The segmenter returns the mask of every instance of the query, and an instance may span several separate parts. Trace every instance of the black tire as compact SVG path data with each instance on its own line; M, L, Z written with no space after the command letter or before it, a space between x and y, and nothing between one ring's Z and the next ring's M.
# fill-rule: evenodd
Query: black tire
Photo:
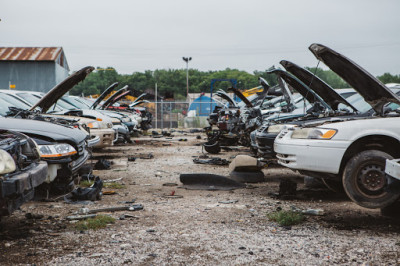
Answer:
M357 154L348 161L344 170L343 177L343 185L346 193L354 202L363 207L373 209L378 208L382 208L391 204L398 199L399 195L385 191L385 187L387 182L384 171L386 159L393 159L392 156L384 152L377 150L367 150Z
M216 142L212 142L210 141L204 144L203 145L205 150L209 153L213 154L217 154L221 152L221 148L219 143L218 141Z

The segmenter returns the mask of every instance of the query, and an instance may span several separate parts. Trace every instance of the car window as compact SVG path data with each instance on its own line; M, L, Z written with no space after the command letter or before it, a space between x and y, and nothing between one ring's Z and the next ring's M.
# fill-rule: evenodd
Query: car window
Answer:
M15 107L10 103L1 98L0 99L0 115L2 116L6 116L9 110L9 107Z
M86 108L90 108L92 106L93 102L91 102L85 99L81 98L73 98L76 100L80 102L85 105L86 105Z
M66 102L65 102L62 98L58 100L55 105L53 105L50 109L49 107L49 111L53 111L54 106L61 108L63 110L70 110L77 109L76 107Z
M36 104L40 99L40 97L34 95L29 93L17 93L17 96L20 97L31 104L32 106Z
M87 109L88 107L84 104L74 98L66 96L65 96L61 98L63 99L61 100L63 100L71 105L75 106L75 108L82 109Z
M26 110L31 108L30 107L30 106L18 99L13 96L4 93L0 93L0 98L10 103L12 106Z

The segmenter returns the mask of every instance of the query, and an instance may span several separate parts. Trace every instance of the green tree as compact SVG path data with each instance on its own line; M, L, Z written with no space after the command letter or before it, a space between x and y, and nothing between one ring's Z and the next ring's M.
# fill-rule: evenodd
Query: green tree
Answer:
M148 89L154 89L156 82L158 85L158 89L159 95L164 95L167 93L174 94L175 99L183 100L186 99L186 69L157 69L153 71L149 70L142 72L135 72L131 74L118 74L114 68L110 67L103 68L97 67L84 81L76 86L71 90L71 94L76 95L81 95L98 94L102 92L111 84L117 81L120 83L119 88L126 85L139 92L143 92ZM235 69L226 68L225 70L213 71L200 71L196 69L189 69L189 89L191 93L210 92L211 79L237 79L237 88L244 90L259 86L258 78L263 77L272 86L277 85L277 77L273 74L268 74L267 71L259 71L257 70L252 73ZM306 68L334 88L345 88L350 86L345 82L336 74L332 71L313 68ZM392 75L389 72L377 77L384 83L400 83L400 75ZM225 90L233 85L229 82L220 82L214 83L214 91L221 89Z
M328 84L333 88L337 89L338 88L348 88L349 86L343 79L334 72L331 70L324 70L320 68L314 68L316 67L309 68L311 67L306 67L308 70L317 76Z
M382 75L377 77L380 81L386 84L387 83L400 83L400 75L393 75L389 73L385 73Z

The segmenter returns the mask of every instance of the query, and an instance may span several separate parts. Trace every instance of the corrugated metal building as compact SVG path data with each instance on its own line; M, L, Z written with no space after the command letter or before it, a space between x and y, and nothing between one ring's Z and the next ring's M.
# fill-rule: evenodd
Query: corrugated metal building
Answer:
M0 89L8 89L14 87L18 90L26 90L46 92L52 88L58 83L64 80L68 75L69 69L65 55L62 47L0 47Z

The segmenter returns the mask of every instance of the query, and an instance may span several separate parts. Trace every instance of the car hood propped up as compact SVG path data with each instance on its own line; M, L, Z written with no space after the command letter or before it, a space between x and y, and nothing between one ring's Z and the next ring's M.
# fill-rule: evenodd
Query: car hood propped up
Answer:
M283 60L279 62L285 69L295 76L305 84L307 85L323 99L333 110L337 110L340 103L348 106L356 112L359 111L354 107L331 87L318 77L309 71L289 61Z
M310 45L309 49L316 57L316 58L325 63L328 67L342 78L360 94L372 107L378 115L382 116L384 113L383 107L389 102L400 103L400 98L396 95L381 82L380 81L354 62L337 52L323 45L313 43L315 44Z
M89 74L94 70L94 67L89 66L85 67L69 76L65 80L58 84L41 98L35 105L31 107L30 111L34 111L37 106L41 109L41 112L46 113L50 107L54 104L66 93L76 85L80 82L84 80L87 76Z
M102 106L99 107L99 109L106 109L111 103L112 102L113 102L115 98L127 91L128 87L126 84L124 87L119 90L110 97L104 102Z
M237 107L237 105L235 101L224 91L223 90L219 90L216 94L218 96L224 99L231 104L231 107Z
M252 103L240 92L237 88L231 87L232 88L228 88L228 90L232 91L235 95L239 97L245 104L246 106L250 108L253 107Z
M109 94L115 89L113 88L116 88L117 87L119 83L117 82L116 82L112 84L96 99L96 100L92 105L90 108L91 109L96 109L96 108L101 101Z
M272 69L267 71L268 74L272 73L276 75L277 75L278 79L282 79L289 85L298 92L310 103L320 102L325 108L330 109L332 108L317 94L301 81L299 79L288 72L284 71L281 69ZM286 91L283 85L283 88L281 88L284 93L286 99L287 95L285 94L291 93Z

